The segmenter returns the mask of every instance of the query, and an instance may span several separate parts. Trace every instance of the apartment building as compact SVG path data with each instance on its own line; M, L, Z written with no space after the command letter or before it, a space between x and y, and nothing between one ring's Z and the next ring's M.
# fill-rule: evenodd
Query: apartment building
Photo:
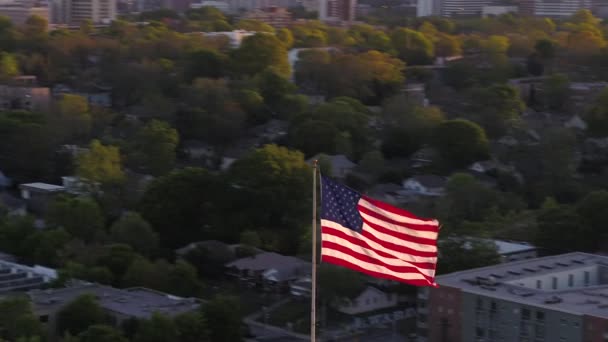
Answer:
M351 22L355 20L355 10L357 6L357 0L320 0L319 5L319 20L326 21Z
M524 15L557 18L569 17L582 9L597 10L601 1L595 0L519 0L518 3L520 13Z
M419 17L433 16L437 16L441 14L441 0L417 0L416 11L416 16Z
M608 335L608 257L576 252L562 255L525 260L458 272L437 277L438 288L422 289L418 295L418 342L520 341L537 342L605 342Z
M95 24L107 24L116 19L117 11L117 0L55 0L51 3L52 11L52 23L56 24L79 25L84 21L89 20Z
M243 15L242 19L251 19L261 21L266 23L276 28L283 28L289 26L292 22L292 16L290 12L285 8L273 6L271 7L256 9L249 11Z
M441 7L441 15L447 17L462 17L481 16L484 7L491 5L495 2L492 0L443 0Z

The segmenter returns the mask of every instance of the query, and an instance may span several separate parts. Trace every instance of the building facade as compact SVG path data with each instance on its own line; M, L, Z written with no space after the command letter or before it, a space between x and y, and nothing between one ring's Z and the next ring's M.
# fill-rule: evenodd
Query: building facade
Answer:
M449 17L462 17L481 16L484 7L492 4L494 2L491 0L443 0L441 7L441 12L442 16Z
M89 20L94 24L107 24L116 19L117 11L117 0L54 0L51 4L52 11L51 22L54 24L79 25L83 22Z
M319 19L323 21L351 22L355 20L355 12L357 4L357 0L320 0L319 5Z
M597 11L599 2L596 0L519 0L519 10L520 14L524 15L557 18L569 17L582 9L587 9Z
M605 342L608 330L608 257L581 253L570 253L563 255L531 259L458 272L437 277L438 288L422 289L418 295L418 342L518 341L541 342Z
M417 0L416 13L417 17L436 16L441 14L441 0Z
M243 15L243 19L251 19L261 21L266 23L276 28L282 28L286 27L290 25L292 21L292 16L290 12L285 8L273 6L273 7L264 8L251 10Z

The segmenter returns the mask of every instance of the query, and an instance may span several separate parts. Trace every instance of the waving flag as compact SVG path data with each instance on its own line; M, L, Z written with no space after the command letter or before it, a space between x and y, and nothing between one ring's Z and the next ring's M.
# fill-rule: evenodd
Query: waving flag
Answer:
M376 277L394 280L418 286L436 286L434 281L437 258L437 241L439 226L438 220L419 218L404 210L367 197L326 177L322 177L322 213L321 217L322 235L322 245L321 260L358 271Z

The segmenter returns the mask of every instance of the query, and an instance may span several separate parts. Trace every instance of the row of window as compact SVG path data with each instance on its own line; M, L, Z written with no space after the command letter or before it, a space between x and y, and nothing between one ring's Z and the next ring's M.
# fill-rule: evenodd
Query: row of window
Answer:
M586 271L584 273L584 286L589 286L590 284L590 272ZM551 280L552 285L552 289L554 290L558 289L558 277L552 277ZM569 273L568 278L568 287L574 287L574 275ZM536 288L538 289L542 289L542 280L538 279L540 280L536 280Z

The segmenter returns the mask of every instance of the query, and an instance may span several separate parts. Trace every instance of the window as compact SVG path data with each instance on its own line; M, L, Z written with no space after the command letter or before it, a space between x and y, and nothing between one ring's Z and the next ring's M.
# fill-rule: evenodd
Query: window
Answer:
M476 301L476 309L479 310L483 310L483 303L482 299L478 297Z
M540 322L544 322L545 318L545 316L544 312L538 311L536 313L536 320Z
M571 274L569 274L568 277L568 285L569 287L573 287L574 285L574 276Z
M590 284L590 275L589 271L585 271L584 274L584 286L589 286Z
M555 289L553 290L557 289L558 280L557 277L552 277L552 289Z
M560 319L560 323L563 327L564 326L567 324L567 321L564 319Z
M44 323L48 322L49 318L49 315L43 315L39 317L40 322Z
M538 289L542 289L542 280L536 280L536 288Z
M490 310L491 313L496 313L497 309L497 306L496 302L492 301L491 303Z
M522 309L522 319L525 320L530 320L531 316L531 313L529 309Z

